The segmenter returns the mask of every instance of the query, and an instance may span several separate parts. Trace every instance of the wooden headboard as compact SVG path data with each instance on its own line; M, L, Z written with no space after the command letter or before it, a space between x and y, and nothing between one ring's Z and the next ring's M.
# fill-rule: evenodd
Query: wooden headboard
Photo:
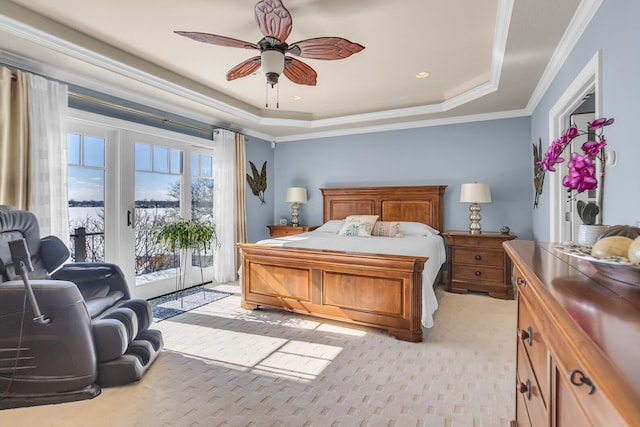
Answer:
M320 188L323 195L323 221L338 219L343 219L350 215L379 215L381 221L412 221L425 223L438 230L444 231L443 198L446 185L438 186L403 186L369 187Z

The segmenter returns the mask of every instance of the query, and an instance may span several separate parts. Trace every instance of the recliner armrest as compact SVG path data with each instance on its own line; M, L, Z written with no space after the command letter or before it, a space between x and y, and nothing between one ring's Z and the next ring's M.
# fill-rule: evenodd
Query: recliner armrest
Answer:
M103 287L107 285L110 291L121 291L126 299L131 298L124 276L121 270L117 265L108 263L90 263L77 263L65 264L58 270L51 275L54 279L71 281L75 283L83 295L93 293L96 287Z

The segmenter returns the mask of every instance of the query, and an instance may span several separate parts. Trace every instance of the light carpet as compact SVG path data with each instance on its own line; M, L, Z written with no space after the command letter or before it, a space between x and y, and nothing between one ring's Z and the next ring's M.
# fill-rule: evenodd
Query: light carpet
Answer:
M234 295L153 325L164 332L165 349L140 382L123 387L107 388L96 399L56 405L0 411L0 426L360 426L444 426L508 426L515 414L515 357L516 303L477 294L458 295L436 290L440 306L435 316L435 326L421 343L402 342L388 336L385 331L270 310L249 311L241 309L238 284L216 287Z

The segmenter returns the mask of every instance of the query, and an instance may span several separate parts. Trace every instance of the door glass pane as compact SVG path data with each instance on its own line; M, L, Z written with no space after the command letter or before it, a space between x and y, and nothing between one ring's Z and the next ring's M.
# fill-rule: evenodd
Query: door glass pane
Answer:
M69 165L80 165L81 135L69 133L67 136L68 162Z
M178 253L173 253L168 249L154 242L153 236L162 226L166 221L180 216L181 174L169 173L168 160L168 154L171 150L165 147L157 146L152 147L154 155L151 159L152 146L144 144L136 144L135 157L136 170L135 175L135 220L134 225L135 231L136 283L143 283L174 275L180 262ZM176 170L181 170L183 166L177 165ZM177 159L181 159L181 153L178 149L179 155Z
M104 168L105 164L105 154L104 139L88 136L84 136L83 141L83 165Z
M69 221L71 249L71 257L76 262L97 262L105 260L105 245L104 232L105 168L104 162L105 154L105 139L81 134L68 134L67 139L69 153L68 176L69 211ZM81 156L81 152L86 154Z
M191 200L192 218L197 221L213 221L213 181L211 171L212 157L198 154L192 154ZM211 267L213 264L213 252L211 247L194 251L192 258L192 265L200 267ZM198 168L193 167L194 164L199 164Z
M162 172L166 173L169 172L169 163L168 154L169 150L167 148L154 146L153 167L154 172Z
M182 174L182 151L175 149L171 149L170 152L170 164L171 166L170 173L175 174Z
M151 146L146 144L136 143L135 146L135 169L140 170L151 171Z

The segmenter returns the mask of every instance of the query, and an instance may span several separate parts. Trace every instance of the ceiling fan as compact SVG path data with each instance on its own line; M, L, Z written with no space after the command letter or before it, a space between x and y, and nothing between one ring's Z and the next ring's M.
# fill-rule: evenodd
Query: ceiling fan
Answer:
M297 84L315 86L317 81L317 73L309 66L303 62L291 56L284 56L288 54L311 59L336 60L343 59L363 50L364 46L340 37L321 37L304 40L289 44L285 42L292 29L292 17L280 0L259 0L255 7L255 15L256 21L264 37L257 43L252 43L219 35L197 32L175 31L175 33L201 42L224 46L260 50L260 56L253 57L237 65L227 72L226 76L229 81L250 75L262 66L267 82L272 87L278 83L279 76L283 73L288 79Z

